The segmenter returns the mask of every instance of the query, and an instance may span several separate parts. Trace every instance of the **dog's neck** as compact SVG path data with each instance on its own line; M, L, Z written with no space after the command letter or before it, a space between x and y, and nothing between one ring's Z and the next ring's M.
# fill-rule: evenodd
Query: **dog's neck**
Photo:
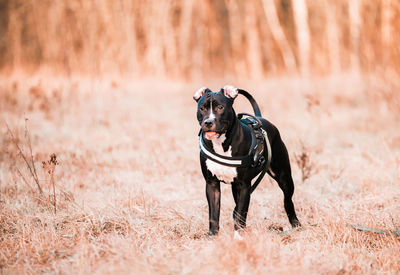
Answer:
M232 123L225 134L219 137L220 140L212 142L214 147L217 144L221 144L224 152L231 150L233 156L242 156L247 154L250 148L251 144L251 138L248 137L251 135L248 128L247 130L245 127L239 120L235 114ZM214 148L214 151L219 149Z
M225 132L225 137L226 137L223 143L222 144L224 151L227 151L230 146L232 146L232 144L236 136L239 136L243 134L243 131L239 121L235 114L234 115L233 121L232 123L229 127L226 133Z

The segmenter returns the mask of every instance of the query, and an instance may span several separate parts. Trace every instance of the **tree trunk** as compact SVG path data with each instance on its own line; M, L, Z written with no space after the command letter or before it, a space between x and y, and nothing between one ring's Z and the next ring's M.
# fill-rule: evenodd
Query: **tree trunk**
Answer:
M288 73L293 73L296 69L296 62L295 57L291 48L287 40L284 32L280 24L274 0L263 0L262 2L265 15L272 34L273 38L276 42L281 50L285 67Z
M308 14L306 2L305 0L292 0L294 17L296 27L297 37L298 53L300 65L300 70L301 74L306 76L309 74L310 46L310 33L308 23Z
M383 49L381 49L383 53L383 64L382 64L384 68L387 68L390 63L390 47L392 43L391 30L391 22L393 14L391 8L391 0L382 0L382 43Z
M328 52L331 71L333 73L338 73L340 70L340 55L339 48L340 44L339 41L339 37L338 26L335 13L335 7L333 2L326 0L325 5L327 24L326 29L327 27Z
M349 13L351 45L351 66L353 70L358 72L360 69L360 61L359 57L360 49L360 35L361 23L360 4L360 0L350 0L349 3Z

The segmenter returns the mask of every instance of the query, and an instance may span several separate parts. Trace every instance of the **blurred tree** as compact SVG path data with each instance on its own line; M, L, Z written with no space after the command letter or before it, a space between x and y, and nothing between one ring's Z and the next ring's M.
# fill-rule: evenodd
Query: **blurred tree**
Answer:
M371 72L389 70L400 73L400 38L397 31L400 27L400 2L392 0L251 0L247 1L235 0L174 0L158 1L122 0L118 1L100 0L39 1L35 0L0 0L0 69L38 69L42 67L50 68L58 72L96 75L100 74L155 75L180 78L239 76L249 78L262 78L272 74L328 74L349 70Z
M8 25L9 19L8 14L9 10L8 6L9 2L8 0L0 0L0 68L4 67L6 64L10 62L10 55L8 52L8 48L9 44L7 32L8 30Z

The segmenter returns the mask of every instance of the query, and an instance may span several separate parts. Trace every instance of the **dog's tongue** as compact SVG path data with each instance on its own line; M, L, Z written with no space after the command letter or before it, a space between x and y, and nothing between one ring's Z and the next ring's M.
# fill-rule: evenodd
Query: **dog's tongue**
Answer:
M205 137L210 140L211 139L217 136L217 133L215 132L210 132L212 131L208 132L205 132Z

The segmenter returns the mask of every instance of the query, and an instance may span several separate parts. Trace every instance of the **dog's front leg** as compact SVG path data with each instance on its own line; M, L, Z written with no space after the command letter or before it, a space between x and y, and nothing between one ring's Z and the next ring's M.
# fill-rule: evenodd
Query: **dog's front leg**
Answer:
M206 193L209 209L209 235L215 235L218 233L219 229L220 203L221 196L220 189L220 184L218 181L212 180L207 180L206 185Z
M246 227L246 223L247 215L248 210L250 201L250 183L247 183L243 181L237 181L232 184L232 190L236 206L233 213L234 223L234 227L235 231Z

